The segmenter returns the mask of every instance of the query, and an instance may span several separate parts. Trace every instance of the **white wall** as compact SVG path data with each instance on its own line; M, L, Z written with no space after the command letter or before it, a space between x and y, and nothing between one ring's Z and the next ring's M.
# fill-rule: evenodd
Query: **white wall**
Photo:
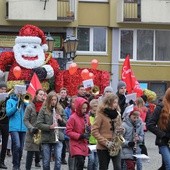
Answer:
M9 14L8 19L27 20L57 20L57 0L50 0L46 2L46 6L44 11L44 6L45 2L40 0L8 0L9 6Z
M142 22L165 23L170 23L170 0L141 0L141 9L142 9L141 11L142 15L141 13L142 19L141 17Z

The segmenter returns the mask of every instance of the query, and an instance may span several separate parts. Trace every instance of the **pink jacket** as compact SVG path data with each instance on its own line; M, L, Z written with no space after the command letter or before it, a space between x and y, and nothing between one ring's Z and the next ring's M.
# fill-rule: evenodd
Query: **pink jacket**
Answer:
M75 101L75 110L74 114L71 115L66 125L66 134L69 136L70 140L70 150L71 156L80 155L84 156L88 156L88 141L85 139L79 139L81 134L84 134L85 132L85 122L83 114L81 112L82 105L85 103L88 103L84 98L78 97ZM85 114L86 121L87 119L87 124L90 125L89 117L88 114L87 115L89 108L89 104L88 105L87 113Z

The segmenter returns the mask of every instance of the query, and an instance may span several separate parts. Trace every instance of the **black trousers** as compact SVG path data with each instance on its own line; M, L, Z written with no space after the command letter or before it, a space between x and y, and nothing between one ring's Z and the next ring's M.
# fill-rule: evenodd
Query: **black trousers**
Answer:
M9 134L9 124L0 124L0 129L2 136L2 144L0 158L0 162L3 163L4 163L5 158L7 149L8 138Z
M26 162L26 170L31 170L31 169L33 158L34 152L35 154L35 163L39 163L40 161L40 151L27 151Z
M74 170L83 170L85 161L85 156L77 155L73 157L74 159L74 164L75 162L74 166Z
M108 168L110 160L112 160L113 166L115 170L121 170L121 162L120 151L119 154L117 156L113 156L113 157L109 155L109 154L108 150L101 150L97 149L97 153L99 161L99 170L108 170Z

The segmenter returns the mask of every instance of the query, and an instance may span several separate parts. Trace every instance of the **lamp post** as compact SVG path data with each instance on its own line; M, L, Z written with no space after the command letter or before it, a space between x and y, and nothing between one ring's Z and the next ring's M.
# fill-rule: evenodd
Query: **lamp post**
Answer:
M50 33L48 31L47 37L46 35L46 40L48 47L48 51L51 52L54 50L54 40Z
M64 41L64 48L66 55L67 62L72 61L73 61L76 56L76 54L75 56L78 45L78 39L76 37L72 36L68 36Z

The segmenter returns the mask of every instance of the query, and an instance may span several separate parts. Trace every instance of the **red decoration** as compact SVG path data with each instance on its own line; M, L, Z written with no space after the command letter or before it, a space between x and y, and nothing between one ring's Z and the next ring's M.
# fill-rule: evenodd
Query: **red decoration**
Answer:
M70 77L69 70L58 70L60 71L56 74L55 75L56 82L55 87L56 92L59 92L61 87L63 87L67 88L68 92L68 93L70 96L77 95L77 89L78 85L82 84L83 78L82 80L81 73L84 69L82 68L78 68L75 74L71 76ZM104 90L104 88L110 84L110 73L107 71L103 71L99 70L91 69L88 68L88 71L94 74L94 80L93 78L94 85L98 86L100 90L100 94L102 94Z
M16 66L15 68L14 66L13 73L16 79L20 78L21 74L21 68L18 66Z
M98 65L98 60L97 59L93 59L91 62L91 68L93 69L97 69Z
M94 79L94 74L91 72L89 72L89 79Z
M71 63L69 67L69 71L70 75L73 75L77 70L77 64L75 63Z
M81 73L81 76L83 80L87 80L89 77L89 70L87 69L83 69Z

